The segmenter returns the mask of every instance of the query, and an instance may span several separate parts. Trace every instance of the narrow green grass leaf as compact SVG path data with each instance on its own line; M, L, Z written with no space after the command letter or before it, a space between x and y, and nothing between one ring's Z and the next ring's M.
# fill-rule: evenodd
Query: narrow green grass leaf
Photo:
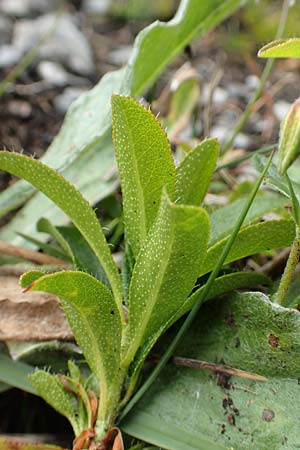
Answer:
M300 58L300 38L291 38L289 39L282 39L276 40L266 45L259 50L258 56L262 58Z
M0 352L0 381L9 385L13 387L18 388L27 392L34 394L36 394L36 391L33 387L28 381L28 377L35 369L31 366L22 362L12 360L10 357Z
M119 96L112 96L113 137L120 178L123 197L124 219L127 237L136 258L150 228L154 222L159 206L163 187L166 186L170 197L174 197L175 183L175 168L168 139L160 124L151 112L130 98Z
M268 251L272 249L281 248L290 246L294 239L295 235L295 225L293 220L281 219L283 220L270 220L249 226L242 229L239 233L224 263L229 263L254 254ZM200 276L212 270L215 266L227 243L229 238L225 238L208 249L207 258L201 268L199 275Z
M74 406L73 400L74 396L65 390L57 375L53 375L48 372L42 370L38 370L30 375L29 378L30 382L41 397L58 412L70 421L76 437L80 432L80 430L76 418L76 410Z
M202 203L207 192L212 176L214 172L219 152L219 145L216 139L209 139L205 140L191 151L187 155L180 165L176 168L176 186L175 193L176 203L199 205Z
M80 272L62 272L45 276L39 279L31 286L31 290L51 293L60 297L62 306L77 342L84 354L86 360L92 371L96 375L101 387L101 393L100 408L105 415L107 411L111 391L114 387L115 381L119 375L120 352L121 344L121 321L117 306L111 293L103 284L88 274Z
M170 202L164 191L162 198L161 206L155 223L149 234L136 262L131 281L129 293L129 323L128 338L130 343L124 364L130 364L140 346L160 329L165 322L172 316L191 291L197 278L199 266L206 255L206 249L209 232L209 219L207 213L200 208L192 206L175 205Z
M85 238L99 259L107 275L116 299L121 316L122 316L122 282L116 266L113 260L103 232L98 220L93 210L89 204L75 188L62 177L53 170L42 163L26 156L2 151L0 153L0 168L31 183L48 197L69 216L69 217Z

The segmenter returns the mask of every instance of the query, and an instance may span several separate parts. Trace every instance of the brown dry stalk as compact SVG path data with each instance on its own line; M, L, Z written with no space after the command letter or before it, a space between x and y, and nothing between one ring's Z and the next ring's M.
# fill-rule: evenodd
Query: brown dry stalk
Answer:
M45 264L50 264L62 266L66 266L69 264L55 257L51 256L32 250L24 248L2 241L0 241L0 254L3 254L17 257L40 264L44 265Z
M210 370L215 373L221 373L232 376L236 376L242 378L258 381L269 381L266 377L250 372L231 367L232 366L223 365L219 364L211 363L204 361L194 359L175 356L169 361L175 365L186 367L198 369L206 369ZM159 362L160 357L156 355L151 355L150 360L153 362Z

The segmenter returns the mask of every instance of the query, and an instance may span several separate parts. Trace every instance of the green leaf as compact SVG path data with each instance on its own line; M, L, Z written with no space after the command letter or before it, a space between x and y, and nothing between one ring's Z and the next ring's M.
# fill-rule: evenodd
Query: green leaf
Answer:
M270 302L266 296L260 293L247 293L230 296L207 304L202 308L197 320L177 352L178 356L219 363L265 375L269 381L262 383L237 377L233 377L222 385L214 375L206 371L169 365L154 385L138 404L134 410L121 424L121 428L127 433L163 448L174 450L192 449L203 450L214 449L225 450L294 450L299 444L299 435L298 424L294 417L298 417L300 396L298 381L300 358L300 315L298 311L283 308Z
M35 390L28 381L28 376L34 371L33 367L25 363L13 360L8 356L0 352L0 381L9 385L23 390L30 393L36 394Z
M36 372L29 376L30 381L39 395L59 413L67 418L71 424L75 434L77 436L80 432L76 418L76 411L73 405L73 395L66 391L63 386L57 375L53 375L48 372L41 370L37 370Z
M121 184L123 199L124 219L127 237L136 258L150 228L154 222L159 206L163 187L167 186L168 194L173 198L175 187L175 169L169 142L165 133L152 113L130 98L119 96L112 96L113 137Z
M10 353L18 362L23 362L31 366L40 368L51 367L51 371L56 372L63 372L67 370L67 363L70 358L78 360L82 360L82 353L76 344L72 342L67 342L55 340L49 341L35 341L31 342L17 341L10 341L8 345Z
M136 40L136 49L134 49L128 64L128 70L131 77L131 94L135 97L140 95L149 87L175 56L179 54L185 47L192 40L197 36L206 34L210 30L218 23L239 7L243 5L246 1L236 0L215 0L211 1L186 0L182 1L174 18L166 24L158 21L155 22L140 32Z
M270 220L245 227L240 231L236 240L228 256L225 261L226 264L248 256L278 248L287 247L291 245L295 236L295 226L292 220L281 219L283 220ZM211 271L217 262L228 239L229 238L225 238L208 248L207 258L203 264L200 271L199 276Z
M272 42L266 45L259 50L258 56L262 58L300 58L300 38L291 38L289 39L280 39Z
M31 284L38 280L40 278L46 275L45 274L45 273L41 271L36 270L32 270L32 271L27 272L22 275L21 276L19 281L22 288L26 289L31 286Z
M124 360L125 365L131 362L140 346L160 329L165 322L170 318L190 293L197 278L199 266L205 257L209 230L209 221L207 213L200 208L192 206L175 205L170 202L167 195L163 193L161 205L155 224L151 230L135 264L130 286L129 297L129 328L128 332L129 348Z
M117 181L114 159L110 136L111 118L109 100L113 93L120 93L137 97L159 76L161 72L184 48L191 40L204 35L245 3L245 0L215 0L211 1L183 0L174 19L166 23L156 21L137 36L129 63L124 69L106 74L94 88L81 96L73 103L68 112L62 128L43 158L44 162L60 172L81 191L84 196L92 203L99 201L115 189ZM1 230L0 238L21 245L25 242L15 236L15 230L21 230L32 236L37 236L32 218L46 217L58 225L66 224L59 210L44 199L40 194L36 194L24 209L18 213L15 219ZM20 206L35 193L34 189L26 183L18 182L0 194L0 216ZM94 167L98 168L96 174Z
M293 215L296 223L299 228L300 226L300 207L299 202L295 194L293 187L293 185L287 173L286 172L285 176L289 189L291 201L293 206Z
M89 204L75 188L62 177L53 170L42 163L26 156L2 151L0 154L0 168L14 175L25 179L46 195L66 213L91 246L106 272L116 299L121 316L122 314L122 283L116 266L113 260L102 229L94 212Z
M64 170L59 170L68 181L75 186L90 203L94 204L113 192L118 187L118 180L113 151L111 136L109 134L99 142L94 145L91 150L87 149L80 157ZM17 213L11 221L0 230L0 239L11 242L17 245L25 246L25 241L16 235L15 230L22 230L31 236L46 240L46 236L41 236L36 229L36 222L32 220L32 216L37 220L42 217L47 218L57 225L67 225L68 221L64 213L49 199L40 193L36 193L26 204L22 209L22 213ZM89 115L89 110L82 113ZM76 121L72 128L77 128ZM17 181L12 187L19 185ZM0 194L0 207L1 205L1 192ZM97 171L94 170L97 166Z
M62 226L57 229L68 243L72 250L75 256L77 269L88 273L96 278L104 284L109 287L109 283L106 276L102 266L99 261L95 253L79 231L76 228L68 226Z
M42 250L46 253L51 256L54 256L58 258L66 261L71 262L70 258L64 253L60 250L59 250L55 247L49 244L46 244L42 241L38 239L33 238L33 237L26 234L25 233L17 232L18 235L25 239L26 242L29 242L33 244L38 248Z
M247 201L247 198L241 198L218 209L210 214L211 224L211 233L209 246L211 246L215 244L232 233L236 218ZM286 204L286 200L280 196L263 192L263 193L255 198L245 219L243 226L244 227L258 221L260 221L263 216L272 212L282 213L284 210L283 208ZM266 165L266 160L264 160L264 164L261 168L261 172ZM268 179L270 170L267 172L266 177Z
M46 233L50 235L57 243L61 248L68 256L70 258L74 265L76 264L75 257L73 253L69 244L68 243L60 233L58 229L51 223L51 221L45 218L41 218L38 222L37 225L37 230L40 232Z
M219 152L219 143L214 139L207 139L197 146L190 152L187 155L176 170L176 188L175 193L176 203L199 205L202 203L207 192L215 167Z
M62 306L77 342L84 354L86 360L92 371L98 379L101 389L100 408L105 415L114 385L119 375L120 352L121 344L121 322L117 306L109 290L97 280L88 274L79 272L63 272L44 276L34 283L31 289L50 293L60 297Z
M270 285L270 279L263 274L254 272L236 272L228 274L217 277L205 301L218 297L226 293L231 292L238 289L244 289L258 286L259 284L264 285ZM176 314L176 318L171 322L173 323L190 310L198 299L201 292L204 288L204 286L201 286L190 296L188 298L178 311Z

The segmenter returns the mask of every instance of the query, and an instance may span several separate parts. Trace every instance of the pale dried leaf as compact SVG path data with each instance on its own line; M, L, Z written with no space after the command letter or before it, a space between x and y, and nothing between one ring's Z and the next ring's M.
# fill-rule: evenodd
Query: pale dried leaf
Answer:
M0 276L0 341L16 340L29 341L52 340L56 339L63 340L72 340L73 337L66 319L59 305L58 298L52 295L38 292L29 292L24 294L18 282L18 278L13 276Z

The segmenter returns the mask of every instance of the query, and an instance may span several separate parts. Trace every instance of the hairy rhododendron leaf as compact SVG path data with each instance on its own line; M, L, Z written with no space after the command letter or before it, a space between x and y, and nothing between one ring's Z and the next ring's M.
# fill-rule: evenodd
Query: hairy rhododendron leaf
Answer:
M124 219L126 231L126 235L135 257L137 257L140 249L144 242L148 232L155 219L159 206L163 187L166 186L170 196L174 197L175 183L175 168L168 139L160 124L151 112L130 98L119 96L112 96L113 137L121 184L123 199Z
M262 58L300 58L300 38L291 38L289 39L280 39L272 42L266 45L259 50L258 56Z
M85 238L99 259L106 273L117 301L120 313L122 314L122 283L116 266L113 260L103 232L98 220L93 210L89 204L75 188L62 177L53 170L42 163L26 156L2 151L0 153L0 169L4 170L19 177L24 179L32 184L47 196L63 210L69 217Z
M266 376L269 380L265 382L251 381L238 377L222 378L222 374L218 376L206 370L199 370L186 367L176 367L170 364L166 367L159 378L139 403L134 410L120 425L125 432L165 449L180 450L295 450L299 445L299 429L298 425L300 394L298 381L300 360L300 315L298 311L284 308L270 302L266 296L260 293L246 293L233 295L204 304L198 317L176 352L177 356L224 364Z
M77 342L82 350L88 364L100 383L101 391L100 407L101 413L105 415L109 406L110 398L113 394L118 376L121 342L121 321L117 306L110 291L96 279L86 273L78 272L62 272L48 275L39 279L31 286L31 290L37 290L47 292L61 297L61 303Z
M268 251L271 249L281 248L290 246L294 239L295 235L295 223L291 220L281 219L283 220L271 220L248 226L242 229L238 235L236 240L225 262L225 264L254 254ZM225 238L208 249L207 257L199 273L199 276L211 271L217 262L227 242L228 238Z
M207 214L202 208L172 204L164 191L160 208L155 224L149 233L136 262L131 281L129 293L129 335L130 345L125 360L125 364L130 363L138 349L147 339L151 338L174 313L190 293L197 278L200 264L205 257L209 230L209 219Z
M175 195L176 203L199 205L202 203L207 192L210 181L214 171L219 152L219 143L214 139L207 139L200 144L187 154L185 158L181 163L176 170L176 184Z
M53 375L43 370L37 370L36 372L29 376L30 381L40 396L48 403L58 412L67 418L71 424L73 428L75 435L78 435L80 431L79 426L76 419L76 412L73 401L74 398L73 395L66 391L58 376L57 375Z

